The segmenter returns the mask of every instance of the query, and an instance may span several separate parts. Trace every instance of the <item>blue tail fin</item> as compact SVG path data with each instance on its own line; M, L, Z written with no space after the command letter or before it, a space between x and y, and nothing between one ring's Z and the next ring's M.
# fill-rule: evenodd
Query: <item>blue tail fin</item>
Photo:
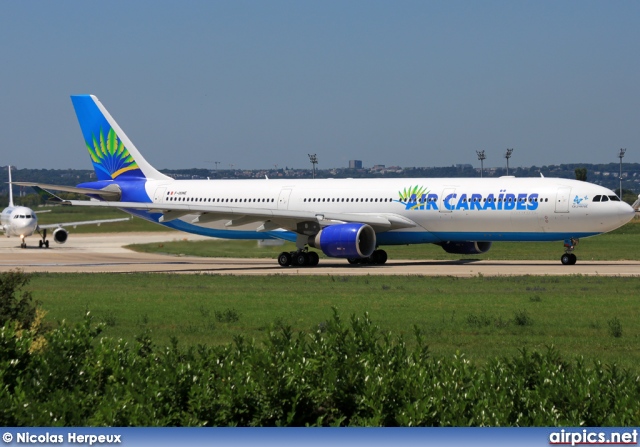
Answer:
M147 162L97 98L92 95L75 95L71 98L84 138L98 180L120 180L133 179L170 180L171 178L159 172Z

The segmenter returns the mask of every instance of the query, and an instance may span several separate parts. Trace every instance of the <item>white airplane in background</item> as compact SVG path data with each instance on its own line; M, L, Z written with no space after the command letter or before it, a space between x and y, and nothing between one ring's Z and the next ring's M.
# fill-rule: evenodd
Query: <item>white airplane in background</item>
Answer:
M54 241L61 244L66 242L68 235L68 231L62 226L73 226L117 222L129 220L129 218L124 218L101 220L62 223L42 225L38 225L37 213L28 207L20 206L15 206L13 200L11 176L11 166L8 166L9 180L9 206L4 209L0 216L1 228L4 234L8 237L19 237L21 241L21 248L26 248L27 244L25 238L32 235L36 232L40 234L41 238L39 242L39 248L49 247L49 240L47 240L47 229L54 229L52 234Z
M296 242L297 251L280 253L278 259L279 265L318 265L318 254L308 247L320 249L326 256L346 259L351 263L385 264L388 255L379 246L433 243L450 253L475 254L487 252L494 241L564 241L565 253L560 257L563 265L575 264L576 256L572 252L579 239L611 231L631 221L635 209L623 202L609 189L582 181L553 178L443 178L271 180L176 180L159 172L148 163L96 97L89 94L71 97L98 181L81 184L74 188L23 182L18 184L85 194L93 200L66 200L61 202L68 205L114 207L167 227L191 233L229 239L282 239ZM175 156L183 156L184 148L175 148Z

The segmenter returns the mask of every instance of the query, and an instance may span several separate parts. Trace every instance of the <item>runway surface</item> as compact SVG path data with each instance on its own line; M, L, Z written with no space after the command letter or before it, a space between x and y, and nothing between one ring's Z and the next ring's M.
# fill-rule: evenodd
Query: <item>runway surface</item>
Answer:
M207 258L137 253L122 247L134 243L148 243L178 240L206 240L210 238L175 232L149 233L85 234L72 234L66 244L59 245L52 242L50 250L37 248L38 238L26 239L30 245L27 249L21 249L19 239L0 237L0 272L18 268L26 272L116 272L120 273L139 272L196 273L246 275L266 275L270 274L291 275L412 275L469 277L473 276L562 275L640 276L640 261L579 261L575 266L562 266L559 261L476 261L470 260L448 261L422 260L391 260L383 266L353 266L340 259L321 259L319 266L311 268L299 267L280 268L275 259Z

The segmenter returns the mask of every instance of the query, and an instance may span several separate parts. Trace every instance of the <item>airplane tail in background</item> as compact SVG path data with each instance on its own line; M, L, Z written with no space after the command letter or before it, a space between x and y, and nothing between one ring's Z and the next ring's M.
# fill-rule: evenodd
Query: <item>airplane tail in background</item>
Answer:
M98 180L116 180L139 179L160 180L171 180L171 178L159 172L148 163L101 103L95 95L73 95L71 98L96 175Z
M9 202L8 206L10 207L14 207L12 188L11 167L11 165L8 165L9 186Z

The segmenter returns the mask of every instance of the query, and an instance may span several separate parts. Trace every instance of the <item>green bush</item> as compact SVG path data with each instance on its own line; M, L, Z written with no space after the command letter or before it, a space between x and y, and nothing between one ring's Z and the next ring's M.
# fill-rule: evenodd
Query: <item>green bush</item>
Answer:
M14 270L0 273L0 326L4 326L10 321L16 322L20 328L29 328L34 322L36 318L36 310L38 302L34 301L30 292L21 290L30 282L30 276L20 270Z
M623 332L622 331L622 325L620 321L617 317L614 317L614 318L608 321L609 332L612 337L618 338L622 337Z
M565 361L553 347L543 352L522 351L516 357L495 359L482 366L474 365L460 353L452 358L431 356L420 331L415 330L416 346L409 350L403 339L383 332L365 315L345 323L334 309L333 316L312 334L297 332L282 324L270 328L268 340L262 345L238 337L231 345L182 349L175 340L167 347L155 346L147 332L131 343L100 336L105 323L95 324L89 313L81 325L62 324L45 335L46 343L34 350L32 332L7 325L0 330L0 424L7 426L375 426L628 426L640 424L640 379L628 371L597 363L588 368L582 360Z

